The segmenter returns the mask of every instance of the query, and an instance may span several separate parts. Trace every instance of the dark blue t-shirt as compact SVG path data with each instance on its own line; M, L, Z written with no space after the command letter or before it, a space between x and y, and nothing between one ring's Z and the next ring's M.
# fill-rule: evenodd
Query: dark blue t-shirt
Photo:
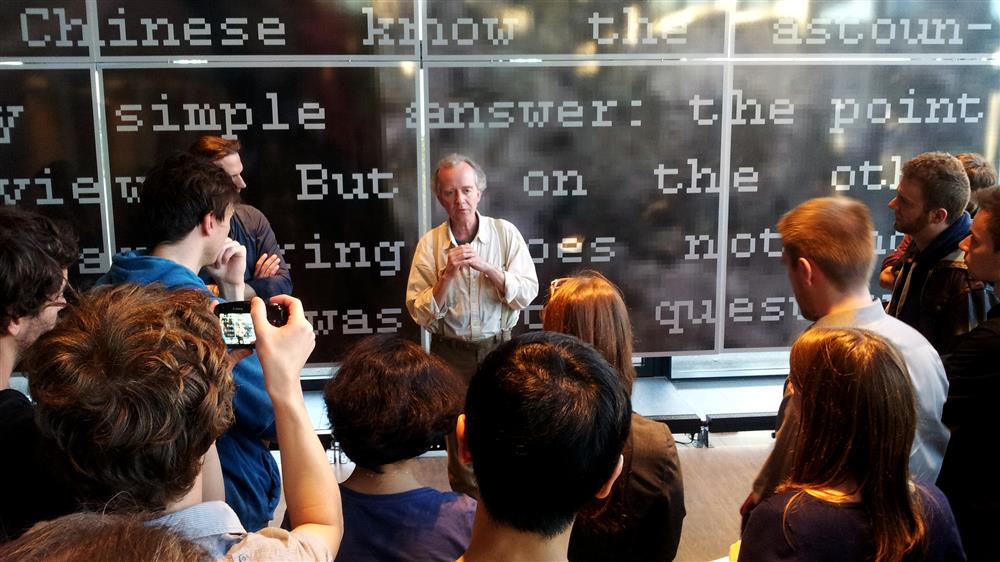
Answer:
M378 561L454 561L464 553L468 545L473 524L476 501L463 494L441 492L427 487L396 494L377 495L360 493L341 486L344 520L344 536L336 558L337 562Z
M769 497L753 510L743 533L739 557L739 562L770 561L784 561L835 562L873 559L874 549L868 517L859 503L836 504L818 499L808 494L802 494L786 514L785 507L797 491L786 491ZM921 485L920 497L927 535L927 551L923 553L911 553L903 559L908 562L923 561L965 561L966 559L951 510L942 492L932 485Z

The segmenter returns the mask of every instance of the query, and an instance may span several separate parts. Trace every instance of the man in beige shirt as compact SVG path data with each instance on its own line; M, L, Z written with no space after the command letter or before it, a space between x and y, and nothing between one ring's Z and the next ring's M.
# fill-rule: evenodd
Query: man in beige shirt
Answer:
M413 319L432 334L431 352L449 364L467 383L486 354L499 343L507 340L521 310L527 307L538 294L538 283L533 262L520 232L509 222L480 215L477 208L487 184L485 174L479 165L468 157L453 153L439 161L433 176L433 191L449 218L423 236L417 245L408 280L406 304ZM452 434L447 438L449 451L449 476L453 489L476 497L477 491L470 472L454 455L455 442Z

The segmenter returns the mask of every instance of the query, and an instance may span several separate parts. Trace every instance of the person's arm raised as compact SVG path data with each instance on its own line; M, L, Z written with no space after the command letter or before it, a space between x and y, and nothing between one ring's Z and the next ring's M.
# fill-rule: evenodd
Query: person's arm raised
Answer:
M245 292L244 273L246 266L246 249L236 241L227 238L226 243L222 246L214 262L206 266L209 273L216 281L218 285L219 296L229 301L241 301L245 299Z
M256 348L264 372L266 385L274 407L287 509L294 533L308 533L323 539L334 554L338 550L343 533L343 519L339 488L324 450L313 428L305 406L299 375L315 345L315 335L311 325L304 316L301 302L293 297L282 295L273 297L270 302L283 304L288 309L288 323L278 329L267 322L265 303L257 297L252 300L251 311L257 336Z

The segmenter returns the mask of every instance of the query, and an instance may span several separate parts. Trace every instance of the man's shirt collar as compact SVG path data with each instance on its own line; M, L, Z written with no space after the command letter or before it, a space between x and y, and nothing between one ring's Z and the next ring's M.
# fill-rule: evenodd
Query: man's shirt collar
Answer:
M485 228L483 218L480 213L476 211L477 222L478 226L476 234L469 242L470 243L475 240L479 240L482 244L489 244L492 239L492 229ZM459 245L452 231L450 223L450 219L446 220L447 228L447 232L450 244L450 247L456 247Z

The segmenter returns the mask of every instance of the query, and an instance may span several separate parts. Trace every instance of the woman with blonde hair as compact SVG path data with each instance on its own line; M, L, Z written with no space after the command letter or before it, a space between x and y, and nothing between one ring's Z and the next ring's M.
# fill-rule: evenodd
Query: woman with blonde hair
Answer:
M633 412L630 433L623 452L624 460L623 470L607 499L594 501L579 514L572 531L569 548L569 560L671 560L675 556L685 513L680 465L674 441L667 425L649 420ZM625 302L618 288L598 272L587 271L575 276L556 280L550 287L550 298L542 312L544 330L570 334L594 346L619 373L631 393L636 374L632 364L632 331Z
M804 333L791 349L789 382L793 400L799 401L798 436L793 448L789 475L773 495L762 502L751 514L743 533L739 561L776 560L873 560L877 562L936 560L965 560L954 519L944 495L931 483L915 483L909 479L908 461L916 426L915 395L903 360L888 341L865 329L813 329Z

